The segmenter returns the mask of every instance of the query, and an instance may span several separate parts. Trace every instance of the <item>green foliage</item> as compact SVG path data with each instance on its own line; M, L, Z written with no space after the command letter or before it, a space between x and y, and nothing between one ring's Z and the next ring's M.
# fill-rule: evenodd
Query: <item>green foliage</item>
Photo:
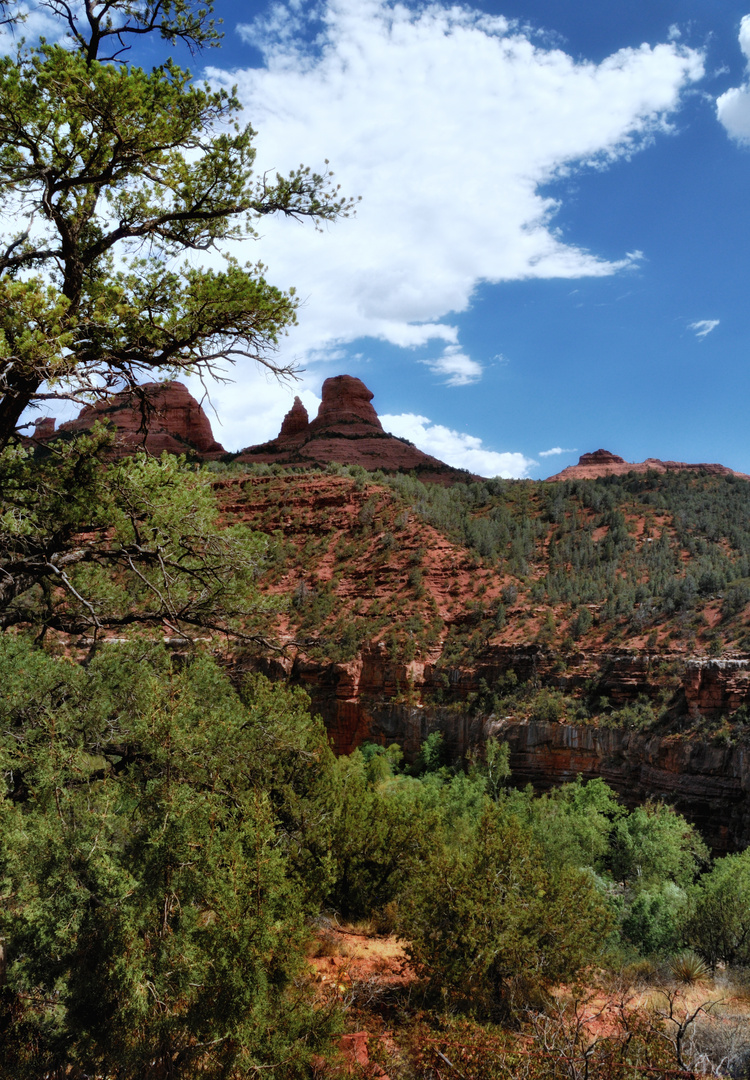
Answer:
M409 942L408 951L413 963L434 986L450 993L471 1010L505 1015L538 996L555 981L572 978L596 953L611 924L611 915L587 875L573 868L552 871L516 818L506 819L500 810L487 803L472 840L460 849L431 848L415 868L408 889L399 904L401 931Z
M422 744L419 755L415 764L415 770L416 774L438 772L444 764L445 754L444 737L442 732L435 731L430 733Z
M531 790L508 792L507 806L528 828L549 864L555 866L570 866L600 870L605 867L610 851L611 840L617 823L623 819L625 811L608 785L599 778L584 783L579 775L575 782L563 785L539 796L534 796Z
M497 799L504 788L511 774L510 761L510 746L505 743L500 743L497 739L490 737L485 744L485 755L484 764L486 772L486 787L487 793L492 799Z
M209 472L188 468L177 459L164 455L160 461L141 454L108 466L100 463L100 453L108 444L108 436L97 431L56 448L40 461L21 449L7 448L0 456L0 627L27 624L43 631L48 628L93 635L105 628L168 624L174 629L202 626L242 633L248 620L269 606L258 595L257 580L269 548L268 541L240 524L221 528Z
M722 611L726 622L738 616L747 604L750 572L750 484L732 478L686 473L624 475L540 485L524 482L495 480L450 486L423 485L411 477L383 477L409 507L456 542L466 545L503 574L516 579L503 585L502 602L509 606L521 595L531 604L570 604L569 634L574 641L589 634L596 619L587 605L598 607L598 623L617 621L634 633L644 633L656 620L693 612L712 596L724 592ZM647 532L637 538L631 533L630 515L645 520ZM555 627L545 623L541 640L549 639Z
M647 803L636 808L627 816L616 823L612 841L610 868L615 880L626 881L637 889L645 889L669 880L684 888L693 882L701 865L707 861L708 853L705 843L683 817L662 803Z
M85 17L62 0L52 0L44 6L60 20L61 43L29 45L20 38L16 54L0 57L0 180L6 221L18 221L16 232L7 232L0 261L0 449L8 443L26 406L57 394L78 399L137 385L144 373L210 371L217 359L253 358L278 373L285 369L272 358L280 334L295 321L296 298L266 283L263 266L242 266L229 257L223 270L201 269L192 260L179 267L181 256L222 246L226 241L255 235L254 222L269 213L331 221L349 210L325 171L321 176L302 166L286 176L254 178L254 130L236 123L241 106L232 93L193 85L190 75L168 60L148 72L128 62L126 54L132 35L158 34L170 44L180 39L195 49L217 41L209 4L201 9L189 0L170 0L138 5L129 0L87 4Z
M691 984L705 978L708 974L708 968L703 959L691 950L687 949L680 952L673 957L670 963L670 968L676 979L682 982Z
M325 845L331 877L328 901L335 909L350 917L368 916L381 910L394 899L408 880L412 861L419 847L421 834L428 829L426 819L428 812L417 781L404 777L390 779L391 770L396 764L396 757L378 753L367 746L364 752L358 750L348 757L338 758L330 775L325 802L327 813L320 833Z
M688 930L689 941L714 968L719 963L750 965L750 849L738 854L730 855L718 860L712 870L701 878L692 893L693 911Z
M330 1017L316 1011L294 988L305 939L299 830L311 788L330 763L324 740L309 724L301 698L255 684L243 703L215 665L200 656L176 672L163 652L151 646L109 647L85 669L46 656L19 638L0 637L2 768L5 779L0 860L4 897L0 918L7 970L0 998L4 1036L0 1076L97 1075L127 1078L150 1075L237 1077L264 1066L283 1076L304 1075L311 1048L327 1035Z
M624 917L621 929L624 938L646 955L656 954L664 956L674 952L682 944L688 911L688 901L686 892L670 880L650 889L645 889L638 892Z

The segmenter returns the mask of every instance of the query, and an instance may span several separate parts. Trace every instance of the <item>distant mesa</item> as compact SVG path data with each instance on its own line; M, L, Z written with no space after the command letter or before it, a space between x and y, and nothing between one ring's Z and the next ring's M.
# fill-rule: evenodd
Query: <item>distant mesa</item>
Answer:
M715 475L726 476L733 475L743 479L750 479L747 474L737 472L720 464L710 463L699 463L693 464L649 458L639 463L630 463L621 457L603 449L581 455L577 465L571 466L556 474L547 478L548 481L554 481L576 479L588 479L612 475L624 475L631 472L640 473L653 472L660 473L686 471L700 471Z
M225 455L224 448L214 439L210 422L203 408L182 383L172 381L163 383L148 383L141 386L140 391L148 403L146 429L143 431L143 414L138 400L130 392L123 392L84 407L76 419L62 424L56 430L54 418L42 418L36 422L33 442L44 442L90 430L97 421L115 428L115 445L108 456L119 458L130 455L142 448L157 456L164 451L175 454L191 453L205 460L216 459Z

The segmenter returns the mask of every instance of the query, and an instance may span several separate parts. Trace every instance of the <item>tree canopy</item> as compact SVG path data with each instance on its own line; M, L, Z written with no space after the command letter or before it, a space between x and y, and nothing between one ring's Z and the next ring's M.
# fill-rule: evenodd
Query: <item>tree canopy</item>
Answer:
M333 184L327 166L319 173L303 165L286 176L254 176L254 129L239 122L240 104L234 93L199 85L170 58L149 72L130 62L128 49L141 35L158 34L169 43L183 42L193 50L218 42L211 3L199 8L188 0L98 0L75 6L62 0L43 0L42 6L60 22L60 39L28 45L20 38L14 54L0 58L0 212L10 225L0 243L0 449L9 444L28 405L59 396L79 401L136 386L148 373L216 372L219 362L250 358L283 375L292 369L273 357L280 336L295 320L295 295L266 282L263 265L242 264L226 254L223 270L200 267L200 256L232 240L255 237L254 221L271 213L328 222L348 212L350 205ZM7 19L20 16L17 0L4 5Z

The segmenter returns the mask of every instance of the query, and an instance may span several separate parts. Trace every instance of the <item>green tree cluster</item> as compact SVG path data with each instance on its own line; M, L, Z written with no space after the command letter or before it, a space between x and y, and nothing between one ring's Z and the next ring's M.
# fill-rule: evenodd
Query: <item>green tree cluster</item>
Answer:
M336 1010L314 1006L303 970L310 923L323 909L374 921L402 935L428 995L449 1008L507 1019L532 1005L543 1008L550 988L573 979L588 965L693 947L712 964L748 962L747 854L718 860L708 871L705 848L685 820L660 803L626 811L602 780L570 783L541 796L508 786L507 749L491 740L482 759L450 766L438 736L429 737L417 762L405 765L398 747L366 746L336 760L321 722L311 719L306 695L258 677L234 685L210 657L197 652L177 660L148 639L102 647L84 665L48 653L20 634L0 634L0 887L0 1027L0 1077L103 1075L123 1080L201 1075L232 1078L268 1068L281 1078L307 1075L313 1055L330 1049Z
M323 872L305 843L316 788L332 761L322 728L311 721L301 695L256 683L238 694L215 664L199 656L177 669L163 649L148 643L108 647L85 667L52 658L19 637L0 636L0 759L3 779L0 932L5 946L0 1001L0 1076L235 1077L272 1067L280 1077L306 1075L311 1053L330 1036L332 1017L294 985L303 965L304 917L321 893Z

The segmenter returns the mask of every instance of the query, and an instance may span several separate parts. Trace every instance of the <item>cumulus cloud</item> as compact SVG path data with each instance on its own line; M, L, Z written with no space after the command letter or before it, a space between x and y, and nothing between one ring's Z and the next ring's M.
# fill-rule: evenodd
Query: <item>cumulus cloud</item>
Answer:
M441 357L423 361L433 372L443 377L444 383L449 386L464 386L476 382L481 378L483 371L482 365L464 354L460 346L456 345L446 346Z
M540 457L547 457L578 452L574 449L566 449L559 447L554 447L544 451L540 451L538 455Z
M695 331L697 337L701 339L705 338L710 333L719 325L720 320L716 319L711 320L700 320L689 324L688 328Z
M442 425L434 424L426 417L411 413L395 415L384 415L380 417L385 430L411 441L421 450L436 457L457 468L463 468L484 477L524 478L537 463L520 453L492 451L484 447L481 439L469 434L457 432Z
M15 52L20 38L33 42L43 35L48 41L56 41L63 40L65 35L61 28L60 20L56 19L47 11L29 3L21 3L10 7L16 8L12 13L20 17L20 21L14 24L0 27L0 55Z
M300 397L311 419L315 418L320 402L319 390L321 381L318 375L304 373L299 381L283 383L269 375L253 373L234 384L211 384L210 389L210 402L205 396L205 389L197 377L183 379L192 393L202 402L211 422L214 435L227 451L235 451L270 440L278 434L285 414L292 406L295 395Z
M328 156L345 193L363 196L356 216L321 232L286 221L263 220L262 236L248 257L262 256L274 281L295 283L304 302L299 325L284 344L285 357L304 360L311 352L368 336L407 348L438 340L456 348L431 365L438 376L463 386L479 376L478 364L460 350L454 314L466 311L478 283L540 278L611 275L634 262L627 254L612 262L563 239L553 223L560 204L539 188L578 167L602 166L635 152L667 127L684 89L703 74L702 55L673 42L619 51L598 64L575 59L559 49L537 44L522 26L465 7L431 2L410 6L379 0L330 0L310 5L280 1L267 19L240 27L243 37L263 52L264 67L227 72L208 70L213 83L236 84L249 121L259 130L257 167L285 172L302 161L318 168Z
M750 144L750 82L747 78L741 87L729 89L716 100L717 117L726 130L730 137L743 144ZM748 66L750 70L750 15L745 15L740 22L739 41L740 48L748 62Z

